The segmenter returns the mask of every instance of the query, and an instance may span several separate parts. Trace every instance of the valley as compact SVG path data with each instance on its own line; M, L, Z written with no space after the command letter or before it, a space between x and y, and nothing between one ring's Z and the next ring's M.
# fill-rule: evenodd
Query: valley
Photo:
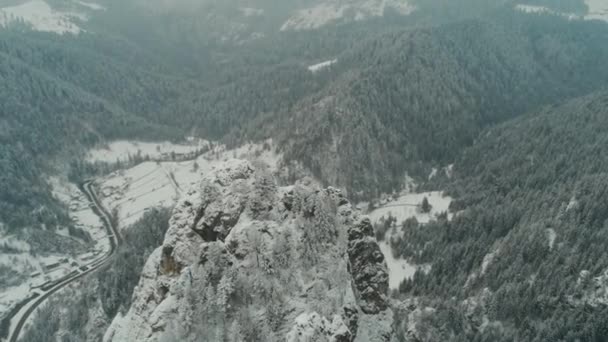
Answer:
M11 342L151 342L170 341L278 342L589 341L608 341L607 185L608 107L608 2L601 0L405 0L6 0L0 4L0 335Z

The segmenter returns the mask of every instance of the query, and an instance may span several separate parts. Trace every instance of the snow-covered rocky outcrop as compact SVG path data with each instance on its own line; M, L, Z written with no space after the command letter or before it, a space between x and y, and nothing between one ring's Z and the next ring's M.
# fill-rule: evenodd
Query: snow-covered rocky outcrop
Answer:
M384 258L374 238L371 222L365 217L360 217L340 191L332 188L321 189L309 182L302 181L293 186L279 187L265 166L243 161L232 160L213 173L206 176L198 187L188 192L175 208L164 243L149 258L134 294L133 303L126 315L117 317L105 335L104 341L240 341L244 340L271 341L390 341L392 333L392 312L388 305L388 275Z

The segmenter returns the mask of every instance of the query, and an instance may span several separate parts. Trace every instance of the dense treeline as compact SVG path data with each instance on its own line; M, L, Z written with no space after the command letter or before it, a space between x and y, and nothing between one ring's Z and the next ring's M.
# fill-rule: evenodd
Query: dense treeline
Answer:
M470 317L453 318L456 325L445 331L434 330L435 337L451 333L460 340L601 341L608 339L606 323L608 311L593 278L602 276L608 268L608 256L605 247L608 243L607 173L608 160L602 151L608 142L608 94L600 93L569 102L563 106L549 108L488 130L456 163L455 172L456 181L449 185L451 193L457 197L452 210L459 212L451 223L444 219L423 227L411 221L403 228L404 238L392 242L396 252L418 263L432 263L430 274L417 273L412 281L405 281L400 288L403 294L423 297L427 303L450 303L449 298L474 298L476 313ZM484 317L501 327L478 330ZM456 300L440 310L460 310L464 305ZM445 324L444 320L435 318L427 324L436 328Z
M486 18L428 28L412 28L417 19L391 17L366 23L347 24L311 32L273 33L267 37L234 45L220 45L201 40L195 48L207 51L196 66L179 64L180 55L194 52L187 46L173 51L177 60L155 53L149 42L129 30L121 40L102 35L84 34L77 38L4 30L0 36L0 51L3 61L7 103L3 109L10 119L1 137L11 141L22 141L24 149L35 155L57 153L76 140L86 147L101 140L127 136L141 139L178 136L192 133L233 144L274 137L288 159L301 161L327 183L346 187L354 198L363 198L390 191L400 185L404 171L422 169L418 163L449 163L462 148L470 145L483 127L515 116L544 104L589 92L606 84L608 72L601 63L608 55L606 25L566 20L556 16L532 16L503 9ZM306 69L306 65L336 57L340 61L329 70L315 75ZM11 176L7 184L31 183ZM140 56L141 62L134 63L133 56Z
M143 138L178 137L177 130L154 124L124 109L135 92L141 94L140 98L151 92L132 85L139 79L125 68L112 70L102 58L84 53L78 54L79 50L68 47L79 43L48 35L0 30L0 96L3 100L0 104L0 171L0 219L13 233L23 227L36 227L44 225L48 230L70 223L61 207L52 197L43 175L53 173L49 165L52 159L81 153L79 146L90 146L105 139L133 136ZM141 99L128 106L130 110L146 113L149 108L158 106L158 99L152 98L148 101ZM156 86L159 82L143 79L142 83Z
M445 165L451 162L463 147L470 145L483 127L511 118L543 105L577 95L583 95L606 84L608 73L602 62L608 55L606 25L580 22L569 22L559 17L545 16L527 16L507 11L486 20L475 20L428 29L405 30L382 35L344 53L335 69L335 79L320 92L301 101L286 114L266 119L255 132L276 131L287 157L302 160L325 181L345 186L357 194L370 196L380 191L390 192L402 178L403 171L422 161Z

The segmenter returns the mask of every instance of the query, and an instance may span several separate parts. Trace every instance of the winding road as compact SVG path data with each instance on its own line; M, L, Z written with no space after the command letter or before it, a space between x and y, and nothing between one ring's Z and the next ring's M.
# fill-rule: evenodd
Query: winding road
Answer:
M42 305L49 297L63 288L87 275L94 273L107 264L111 257L116 252L117 248L122 242L122 238L118 229L113 223L111 216L101 203L92 187L92 181L88 181L81 184L81 189L87 197L91 205L93 210L101 219L108 233L110 241L110 250L105 256L92 262L85 267L78 270L76 274L60 280L56 284L44 291L36 298L33 304L24 306L25 311L19 320L7 342L17 342L21 334L26 323L36 309ZM17 311L13 317L19 315Z

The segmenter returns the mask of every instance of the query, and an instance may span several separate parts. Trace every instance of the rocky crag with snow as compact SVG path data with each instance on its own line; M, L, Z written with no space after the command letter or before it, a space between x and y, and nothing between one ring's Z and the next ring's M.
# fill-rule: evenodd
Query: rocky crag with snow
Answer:
M198 187L185 195L176 207L164 243L149 258L134 294L133 303L126 314L116 318L104 337L104 341L245 341L389 341L392 337L392 312L387 302L388 278L385 260L373 236L373 229L369 219L360 216L340 191L332 188L321 189L311 182L302 181L293 186L278 187L271 173L265 166L234 160L206 176Z

